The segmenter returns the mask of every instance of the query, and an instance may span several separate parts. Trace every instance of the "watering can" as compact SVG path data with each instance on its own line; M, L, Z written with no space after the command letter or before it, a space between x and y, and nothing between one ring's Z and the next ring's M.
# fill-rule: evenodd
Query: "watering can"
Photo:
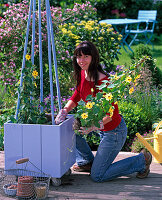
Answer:
M143 144L150 152L154 157L154 161L157 163L162 163L162 129L159 129L162 124L162 120L157 126L153 134L154 134L154 137L147 138L143 138L139 133L136 133L136 135L138 138ZM154 139L154 150L152 147L147 141L148 140L152 140L150 139Z

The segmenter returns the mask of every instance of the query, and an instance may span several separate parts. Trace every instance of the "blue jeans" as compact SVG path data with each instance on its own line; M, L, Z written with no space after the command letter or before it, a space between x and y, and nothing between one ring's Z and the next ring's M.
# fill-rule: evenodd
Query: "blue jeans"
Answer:
M131 174L131 173L138 172L144 172L145 168L145 159L143 154L141 152L139 155L130 157L127 158L113 163L114 160L122 148L125 142L127 134L127 128L123 118L122 117L121 123L113 130L104 132L100 132L101 141L99 146L95 158L94 155L93 155L89 146L83 137L79 135L76 136L76 149L77 147L76 160L78 166L84 165L88 163L93 161L92 167L91 170L91 178L96 182L101 182L111 180L118 177Z

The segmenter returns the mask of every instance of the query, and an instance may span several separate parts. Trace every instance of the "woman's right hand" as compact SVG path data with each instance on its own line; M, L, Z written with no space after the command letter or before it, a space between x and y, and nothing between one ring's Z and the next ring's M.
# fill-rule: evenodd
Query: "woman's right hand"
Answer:
M66 109L61 109L56 117L55 121L56 125L57 125L63 122L65 119L68 113Z

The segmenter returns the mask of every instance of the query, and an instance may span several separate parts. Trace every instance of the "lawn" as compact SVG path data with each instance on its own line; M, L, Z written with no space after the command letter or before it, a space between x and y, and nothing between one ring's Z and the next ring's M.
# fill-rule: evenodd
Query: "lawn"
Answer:
M147 46L151 49L153 58L157 60L157 66L162 72L162 35L156 39L156 43L155 41L153 49L151 44ZM121 55L119 55L119 61L115 60L115 64L118 65L129 65L131 64L131 60L130 56L131 52L130 51L126 52L123 48L120 51ZM132 48L134 52L135 50L136 49L138 45L132 45L131 48Z

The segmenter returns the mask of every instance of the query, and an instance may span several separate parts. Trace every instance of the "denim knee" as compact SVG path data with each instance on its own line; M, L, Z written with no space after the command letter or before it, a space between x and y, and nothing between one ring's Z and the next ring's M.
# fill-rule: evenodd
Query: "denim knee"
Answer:
M101 178L99 177L95 174L91 173L90 175L92 180L95 182L102 182Z

